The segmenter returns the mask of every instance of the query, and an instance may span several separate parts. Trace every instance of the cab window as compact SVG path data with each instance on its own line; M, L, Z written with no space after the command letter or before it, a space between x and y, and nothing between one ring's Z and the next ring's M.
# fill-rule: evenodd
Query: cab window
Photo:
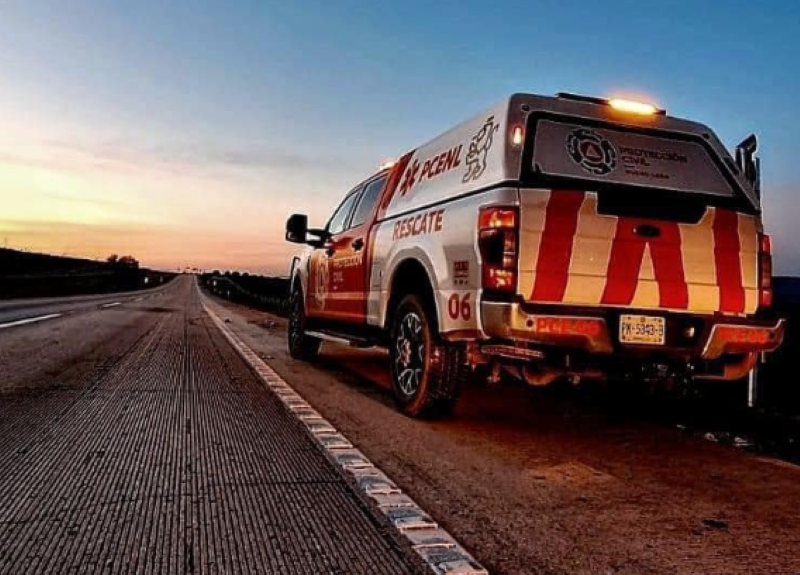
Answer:
M330 234L334 235L343 232L347 227L348 222L355 203L359 196L359 190L355 190L349 194L336 210L328 223L327 230Z
M370 215L383 190L387 177L385 175L372 181L367 184L356 209L354 213L350 227L356 227L362 225Z

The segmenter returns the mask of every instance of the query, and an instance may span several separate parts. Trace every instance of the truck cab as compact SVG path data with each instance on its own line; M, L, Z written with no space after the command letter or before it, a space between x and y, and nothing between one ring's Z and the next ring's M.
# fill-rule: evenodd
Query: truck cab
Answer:
M413 416L447 413L454 406L460 386L474 369L485 366L494 379L503 370L533 385L545 385L560 378L579 379L637 378L650 381L735 380L747 375L761 353L775 349L783 338L784 323L771 312L771 243L762 226L755 137L743 141L732 158L709 128L642 103L562 94L553 97L517 94L406 154L351 189L323 228L309 228L306 216L294 214L287 223L286 240L309 246L292 266L289 348L294 358L310 359L325 339L388 347L394 393L401 411Z

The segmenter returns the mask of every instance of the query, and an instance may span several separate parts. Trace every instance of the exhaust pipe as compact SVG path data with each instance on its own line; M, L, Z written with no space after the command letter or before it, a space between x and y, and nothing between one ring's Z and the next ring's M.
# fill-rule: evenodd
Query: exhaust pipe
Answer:
M537 387L541 387L549 385L559 377L566 374L564 372L553 369L544 369L526 365L522 370L523 380L529 385Z

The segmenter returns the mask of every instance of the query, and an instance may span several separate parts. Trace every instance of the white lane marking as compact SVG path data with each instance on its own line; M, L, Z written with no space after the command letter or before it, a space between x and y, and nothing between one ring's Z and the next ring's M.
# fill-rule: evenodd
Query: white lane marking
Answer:
M101 309L102 307L103 309L117 306L121 305L121 302L112 302L114 303L109 303L101 305Z
M282 378L229 328L204 302L203 307L228 341L258 375L266 385L282 402L287 409L305 425L307 431L326 451L333 462L354 478L359 489L370 498L391 523L435 573L443 575L488 575L488 571L473 558L449 533L440 526L390 479L313 408Z
M0 329L4 329L43 321L60 317L64 314L58 313L54 313L35 317L22 319L0 324Z

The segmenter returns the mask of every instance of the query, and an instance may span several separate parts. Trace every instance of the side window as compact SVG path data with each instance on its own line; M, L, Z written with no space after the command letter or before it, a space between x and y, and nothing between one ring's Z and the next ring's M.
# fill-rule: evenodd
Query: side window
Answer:
M385 175L368 183L362 195L353 217L350 227L355 227L364 223L371 213L383 190L387 177Z
M330 234L336 234L340 233L346 229L349 217L356 200L359 197L358 190L357 190L349 194L332 216L328 224L327 229Z

